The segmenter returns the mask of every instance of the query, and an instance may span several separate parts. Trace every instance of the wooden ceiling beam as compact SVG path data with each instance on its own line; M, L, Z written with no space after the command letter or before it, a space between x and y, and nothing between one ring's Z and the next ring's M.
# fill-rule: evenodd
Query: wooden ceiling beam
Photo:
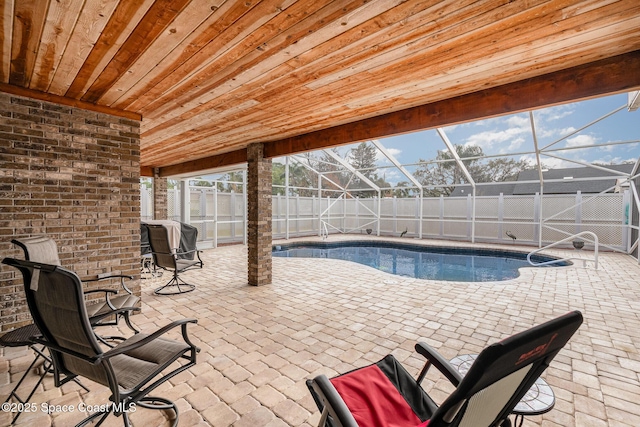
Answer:
M265 143L265 157L270 158L331 147L454 124L519 112L636 89L640 87L640 50L544 75L491 88L461 96L431 103L288 138ZM164 177L198 172L246 162L246 149L241 149L232 152L211 156L197 160L160 168L160 176Z
M0 91L14 95L27 97L39 100L88 110L112 115L138 121L142 121L142 116L135 112L117 109L111 107L98 105L64 96L52 94L4 83L0 83Z
M186 175L232 165L241 164L247 162L247 153L246 149L242 149L217 155L169 166L158 168L158 177L168 177L182 175ZM141 176L150 176L148 175L142 175L143 168L141 168Z
M280 140L265 143L264 155L269 158L332 147L357 142L407 133L524 111L611 94L627 91L640 87L640 50L571 68L499 86L468 94L341 125Z

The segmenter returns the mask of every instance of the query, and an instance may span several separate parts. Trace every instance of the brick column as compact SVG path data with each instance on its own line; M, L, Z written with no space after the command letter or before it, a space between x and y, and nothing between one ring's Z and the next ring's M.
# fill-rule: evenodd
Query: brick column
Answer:
M272 160L263 158L263 145L259 143L249 144L247 151L247 162L248 166L247 181L247 212L248 269L248 284L256 286L270 284L272 280L272 258L271 254L272 236Z
M153 200L154 214L153 219L160 220L164 220L168 219L168 206L167 185L168 187L167 179L159 177L157 173L154 173L153 190Z

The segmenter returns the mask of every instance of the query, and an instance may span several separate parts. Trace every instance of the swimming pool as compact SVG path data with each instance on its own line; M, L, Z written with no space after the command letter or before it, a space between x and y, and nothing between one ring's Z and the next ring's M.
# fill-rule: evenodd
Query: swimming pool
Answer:
M499 281L513 279L519 276L519 269L524 267L539 268L544 267L532 267L526 260L527 254L518 252L482 249L421 246L390 242L352 241L345 242L289 244L273 246L272 253L275 257L331 258L355 262L397 275L425 279L452 281L473 282ZM531 261L538 262L550 261L556 258L544 256L534 256ZM570 265L570 262L561 262L548 267Z

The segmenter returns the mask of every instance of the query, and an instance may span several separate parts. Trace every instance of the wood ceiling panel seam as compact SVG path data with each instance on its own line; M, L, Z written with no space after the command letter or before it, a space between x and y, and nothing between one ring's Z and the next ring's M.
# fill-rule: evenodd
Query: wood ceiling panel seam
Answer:
M325 90L316 92L310 99L300 99L300 102L308 106L310 101L321 99L333 99L332 94L336 89L329 85ZM416 62L414 66L416 71L411 72L410 70L400 70L406 78L407 81L414 82L413 78L419 76L424 68L421 68L421 63ZM382 76L382 77L368 81L366 86L375 85L384 85L386 77L384 76L393 75L392 70L386 70L378 75ZM344 84L353 90L357 85L356 77L349 79L344 79L338 83L334 84L333 86L337 84L342 87ZM460 63L462 65L469 60L465 58L461 56ZM433 61L434 56L429 54L429 58L425 61ZM598 20L601 21L607 18L597 17ZM481 52L481 49L470 50L476 52ZM493 67L486 61L484 61L488 67ZM548 43L549 44L556 42L556 38ZM515 45L512 49L519 49ZM504 55L505 50L502 50L501 54ZM484 55L477 56L481 59ZM398 87L391 89L394 90L398 90ZM445 56L449 59L449 54ZM562 37L557 35L556 35L556 37Z
M153 44L156 39L175 19L187 5L190 0L156 0L138 23L108 64L101 72L82 97L83 101L97 103L100 99L130 67L132 63Z
M235 23L251 10L262 2L235 2L230 3L230 8L216 21L211 25L208 32L204 33L198 41L198 49L193 52L189 51L177 60L178 64L171 64L171 73L165 72L152 81L147 87L144 94L132 100L127 108L141 111L144 115L149 112L142 109L148 107L149 103L161 98L169 90L181 82L190 74L192 69L199 67L202 62L211 62L215 60L220 46L220 38L234 38L235 34L242 31L242 28L233 28ZM264 0L268 1L279 1L277 0Z
M198 108L202 109L209 108L207 104L202 104L202 106L196 108ZM273 89L276 90L277 92L281 92L283 90L280 88L276 88L278 89ZM165 120L168 118L164 117L163 116L163 120ZM264 97L268 97L268 95ZM185 116L180 116L183 117ZM297 74L297 71L296 72Z
M275 122L266 120L264 120L264 124L269 126L272 127L277 127L281 125L279 122ZM296 116L288 115L288 121L298 122L299 121ZM313 121L314 117L305 116L303 117L309 121ZM521 72L514 72L513 75L514 78L521 74ZM456 94L452 94L450 93L445 96L453 96ZM535 62L538 58L531 59ZM422 102L425 98L421 98ZM377 105L376 110L380 107L378 106ZM630 27L632 32L632 27ZM474 89L478 89L477 87ZM303 120L302 118L299 120Z
M209 109L202 100L196 99L184 105L183 105L176 111L175 109L171 111L172 117L176 122L186 119L187 117L191 117ZM162 121L166 121L170 118L166 116L160 116ZM180 115L183 110L189 116ZM190 106L192 106L196 109L189 111L189 110ZM228 91L225 89L220 89L223 93ZM156 118L151 118L150 121L158 120ZM149 125L152 127L154 125ZM149 119L149 116L146 117Z
M278 92L282 89L279 88L275 89L274 90ZM265 97L269 95L268 94L266 95L265 96Z
M120 0L110 16L107 23L103 29L88 55L64 94L68 98L80 99L87 88L91 86L100 74L104 70L142 18L153 4L154 0L146 0L134 1Z
M141 137L145 140L145 144L153 144L173 135L181 135L188 131L197 127L199 128L199 132L205 132L209 130L209 128L214 129L220 126L216 123L224 122L225 118L233 114L243 114L247 109L252 107L256 102L252 100L248 100L244 103L239 105L232 109L228 109L221 112L205 112L200 116L193 117L171 128L166 128L164 132L151 134L142 132ZM212 124L205 129L198 126L205 122ZM206 115L211 117L204 116Z
M244 15L237 21L233 24L240 26L240 21L244 20L248 21L248 26L244 27L242 31L234 35L223 44L219 49L215 57L208 58L206 62L190 68L188 74L164 93L159 99L153 100L151 104L143 107L141 110L143 113L154 108L153 104L162 106L166 105L163 96L174 91L184 90L185 85L188 87L198 88L206 77L209 67L216 66L224 61L225 56L238 45L239 42L258 29L273 16L277 15L277 11L287 3L294 0L285 0L285 2L273 8L268 2L264 2L252 9L251 14L258 14L257 19L245 19L249 16L249 12ZM279 3L284 0L273 0L274 2ZM273 10L268 14L269 8Z
M0 35L2 39L0 43L0 58L2 58L2 65L0 68L0 83L8 83L9 81L11 61L13 25L14 7L14 1L4 1L0 3L0 13L1 17L0 26Z
M49 85L46 90L47 92L62 96L66 93L97 41L101 33L107 24L117 5L120 0L106 0L99 2L89 2L85 1L83 8L75 24L74 29L65 48L64 52L54 72Z
M184 153L190 149L198 150L200 157L204 157L210 150L203 150L203 146L206 147L216 146L216 152L224 151L224 148L234 149L238 148L238 144L230 142L247 135L260 128L259 124L254 123L250 123L235 129L229 129L223 132L213 134L202 137L193 137L187 141L180 140L179 144L174 143L176 140L171 139L160 145L140 150L145 152L146 159L153 159L154 154L159 159L167 160L176 157L178 158L172 160L178 162ZM218 144L208 144L209 140L218 142Z
M522 78L533 77L540 74L540 71L554 71L553 69L549 70L544 70L544 69L537 72L532 72L523 75L523 72L513 72L512 80L516 81ZM460 93L460 95L464 95L466 93L472 93L480 89L485 89L477 85L473 86L471 82L468 89ZM369 114L373 114L381 109L379 105L374 110L370 109L363 111L359 110L362 116L365 116ZM334 120L340 121L341 119L350 117L353 114L346 113L340 116L334 117ZM419 103L424 101L424 97L423 97L416 100L413 104L422 105ZM313 122L316 116L305 116L306 119ZM278 126L278 123L273 123L267 122L266 124L272 127ZM444 96L448 98L456 95L452 93L449 93ZM297 117L290 117L291 120L297 122ZM566 66L559 65L554 68L566 68ZM583 57L581 54L573 54L577 57ZM588 41L585 45L586 50L588 47ZM490 72L487 72L487 76L491 76ZM437 102L442 100L434 100L431 102ZM411 109L411 104L406 107ZM632 28L628 31L633 32ZM638 84L640 84L639 80Z
M182 112L188 110L191 104L195 110L187 113L189 117L197 114L201 111L208 109L207 103L212 99L215 99L220 93L224 94L227 90L225 84L221 84L217 82L212 86L216 86L217 90L218 91L212 92L210 87L206 87L201 90L199 94L192 95L190 96L194 97L191 101L177 102L181 104L180 111L172 110L173 117L171 116L163 116L163 120L165 120L180 117ZM249 71L261 75L265 74L270 70L263 70L261 69L257 72L255 68L246 71L243 79L239 81L235 78L231 89L236 88L244 83L247 78ZM168 110L166 108L163 110L154 112L151 116L151 120L153 120L157 117L153 114L161 115ZM285 57L280 62L286 62L287 58ZM360 0L352 4L359 4ZM312 16L306 19L310 19L314 16ZM239 70L233 70L237 73ZM335 24L341 26L343 24ZM148 113L146 117L150 117ZM241 68L239 71L242 72Z
M440 16L444 15L451 16L458 10L464 10L478 3L474 0L468 0L455 4L443 2L411 14L405 18L395 22L385 19L384 35L361 28L366 35L361 37L349 44L342 45L328 55L322 57L322 61L326 63L322 69L318 69L313 65L320 60L312 50L290 60L298 62L304 57L303 63L298 68L298 73L304 72L303 70L311 68L311 72L316 80L318 74L330 67L343 68L355 56L368 54L370 50L379 51L385 49L380 45L401 44L408 38L417 31L422 32L424 28L434 24L428 15L435 15ZM362 26L352 29L357 31ZM313 54L314 58L307 58ZM384 19L383 15L379 19Z
M201 138L206 135L206 133L204 134L201 133L200 136ZM422 101L424 101L423 98ZM336 123L331 123L334 124ZM633 28L632 26L631 28ZM348 117L347 116L347 118L348 118ZM237 122L236 121L236 123L237 123ZM304 126L304 125L303 124L303 126Z
M33 76L30 83L29 88L40 91L46 92L49 87L55 71L59 65L64 55L82 9L85 0L65 0L63 1L52 1L48 10L46 21L47 24L43 30L40 43L35 62Z
M225 0L217 0L216 4L200 1L192 2L177 16L170 29L164 31L155 41L153 48L146 50L131 66L112 87L101 99L103 103L114 106L124 99L135 95L141 91L138 87L142 86L163 68L164 64L171 60L171 55L175 54L197 34L202 31L208 20L219 11L220 7Z
M235 0L225 0L220 5L208 19L202 23L198 29L190 34L183 44L179 45L164 58L162 66L157 67L142 80L137 87L130 90L126 97L120 98L116 105L122 107L126 106L132 108L132 104L137 101L139 97L151 90L159 84L172 73L177 71L187 61L198 52L207 46L225 27L231 24L225 20L231 9L237 5Z
M207 44L214 36L211 29L218 20L235 4L234 0L217 0L218 7L195 29L179 44L174 47L160 62L155 63L155 66L140 80L124 94L120 96L114 105L123 108L131 106L140 96L182 65L185 61Z
M206 82L204 81L199 85L201 89L196 94L189 94L190 98L196 99L200 96L205 98L199 99L196 108L200 110L205 109L204 104L209 101L209 97L216 96L210 92L212 87L219 89L243 74L247 69L251 67L251 63L258 64L263 64L271 59L271 52L279 48L274 48L274 43L282 43L277 40L290 39L294 40L297 38L291 34L292 29L301 24L301 22L294 22L293 25L289 24L285 25L280 24L274 27L274 31L275 35L271 37L264 37L257 43L249 42L250 48L246 50L246 54L232 58L225 58L225 61L220 61L213 66L203 71L206 75ZM295 7L299 7L298 11L286 10L287 19L306 14L312 14L316 9L312 9L322 7L323 3L316 1L303 2L298 1ZM186 101L174 97L176 103L185 105ZM154 115L166 113L166 109L162 111L154 111ZM284 15L284 12L275 17L268 23L270 24L280 16ZM261 61L260 58L266 58L267 61ZM309 2L313 8L306 6ZM261 47L268 45L267 50ZM259 46L258 50L253 46ZM328 0L334 3L334 0ZM295 11L296 15L292 15ZM198 114L197 110L194 114Z
M11 64L9 82L10 84L23 87L28 87L30 82L35 64L35 56L32 52L37 52L40 42L41 35L44 28L49 2L36 0L23 0L15 4L14 9L14 17L12 37L12 41Z
M528 23L530 28L527 32L531 34L536 32L535 22L531 20L531 15L536 16L550 4L546 2L538 6L500 19L496 15L503 15L507 11L501 8L488 11L480 15L483 19L475 19L473 28L467 28L468 19L434 32L426 31L426 36L412 40L407 44L396 48L361 63L358 67L352 66L344 71L337 71L327 76L326 80L318 79L308 86L312 89L316 89L356 73L363 68L371 72L380 67L390 66L410 60L416 53L426 57L426 50L441 49L445 51L450 51L452 45L458 45L465 46L465 50L474 50L474 45L482 45L484 40L490 42L494 39L504 34L507 29L516 28ZM505 9L514 11L518 9L517 3L504 4ZM558 10L552 10L537 19L536 22L542 20L545 16L559 14ZM487 33L488 28L496 28L493 32ZM510 44L517 44L515 40L510 40ZM476 26L479 20L483 26ZM454 34L448 34L453 30ZM476 36L482 33L482 37Z
M176 103L184 105L186 101L179 97L185 94L195 100L198 96L203 97L212 97L210 91L221 84L214 76L214 81L208 84L202 83L203 88L198 91L198 94L193 95L186 91L190 88L183 88L178 92L174 91L170 93L171 97ZM159 109L154 109L154 105L150 104L144 112L148 116L153 118L166 113L167 102L163 99L156 100L156 105L164 105ZM361 4L364 0L354 0L347 4L341 4L338 10L353 10L356 6ZM302 22L308 21L312 23L319 18L316 14L322 13L325 8L321 8L319 12L304 19ZM226 77L224 81L229 81L228 79L233 77L233 75L238 76L246 70L236 68L232 69L233 73L230 77ZM267 57L271 62L273 59L273 49L270 49L262 55L270 55ZM289 42L289 46L293 43L298 43L297 39L293 38ZM333 8L337 5L336 1L329 3ZM330 20L325 18L327 25L331 24ZM335 13L335 9L331 8L328 11ZM208 102L205 98L202 103ZM305 32L298 37L304 34L309 35ZM151 112L152 108L156 111Z

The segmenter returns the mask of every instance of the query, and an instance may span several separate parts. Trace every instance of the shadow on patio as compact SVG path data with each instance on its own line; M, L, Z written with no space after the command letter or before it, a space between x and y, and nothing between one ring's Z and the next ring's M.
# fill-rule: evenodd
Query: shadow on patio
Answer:
M195 292L169 297L153 295L153 289L168 280L164 277L142 281L143 313L132 317L136 326L148 331L185 316L199 319L189 333L201 350L197 365L159 388L154 394L175 400L180 410L180 426L298 426L316 425L320 417L303 381L322 372L330 376L376 361L391 352L416 375L424 362L412 350L416 341L423 340L450 358L463 353L476 353L490 343L574 309L581 310L586 321L543 376L556 393L556 407L547 414L525 418L524 426L640 426L640 314L640 266L628 255L601 253L599 270L571 267L523 270L519 279L489 283L469 283L428 281L391 275L357 264L336 260L273 259L273 285L255 288L246 285L246 247L231 246L203 251L204 269L183 273L186 280L197 285ZM16 425L70 425L85 417L86 413L57 411L50 416L41 410L43 401L51 405L104 404L109 396L106 388L83 380L92 392L86 393L73 383L56 390L50 377L32 399L38 406L37 412L22 414ZM1 349L0 366L0 397L4 400L12 387L33 358L30 349ZM153 426L165 423L163 412L140 409L130 416L135 426ZM427 376L423 387L438 398L446 396L452 388L434 371ZM8 425L12 414L1 412L0 425ZM121 426L121 418L109 417L105 425ZM131 333L122 325L122 334Z

